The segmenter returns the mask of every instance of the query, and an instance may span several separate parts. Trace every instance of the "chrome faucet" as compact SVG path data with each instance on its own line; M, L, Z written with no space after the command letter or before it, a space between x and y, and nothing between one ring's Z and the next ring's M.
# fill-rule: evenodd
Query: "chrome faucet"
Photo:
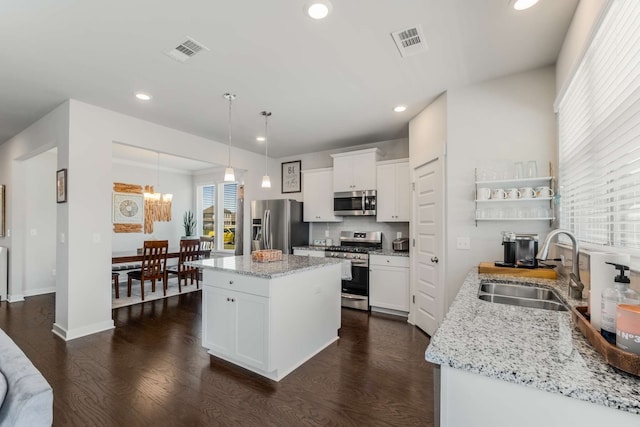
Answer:
M584 287L581 281L579 270L579 245L577 240L571 231L556 229L550 232L546 237L536 257L537 260L543 261L547 259L551 240L558 234L564 234L568 236L572 243L572 273L570 274L569 291L569 296L574 299L582 299L582 294Z

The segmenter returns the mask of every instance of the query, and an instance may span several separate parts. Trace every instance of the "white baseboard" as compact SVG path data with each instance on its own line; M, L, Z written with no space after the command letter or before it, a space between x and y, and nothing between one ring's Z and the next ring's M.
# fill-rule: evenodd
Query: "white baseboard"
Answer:
M107 321L101 322L95 324L89 325L74 329L68 330L56 323L54 323L52 331L53 333L61 338L66 341L69 341L78 338L100 332L116 328L112 319Z
M47 294L56 292L56 287L54 286L52 287L48 287L29 290L25 290L24 295L24 297L28 297L33 296Z

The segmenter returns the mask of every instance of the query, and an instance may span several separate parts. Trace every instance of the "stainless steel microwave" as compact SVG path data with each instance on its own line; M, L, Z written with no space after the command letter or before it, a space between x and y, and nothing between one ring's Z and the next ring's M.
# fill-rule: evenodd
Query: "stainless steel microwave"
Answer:
M341 192L334 193L334 214L341 216L353 216L357 215L370 216L376 216L376 198L377 194L376 190L367 190L365 191Z

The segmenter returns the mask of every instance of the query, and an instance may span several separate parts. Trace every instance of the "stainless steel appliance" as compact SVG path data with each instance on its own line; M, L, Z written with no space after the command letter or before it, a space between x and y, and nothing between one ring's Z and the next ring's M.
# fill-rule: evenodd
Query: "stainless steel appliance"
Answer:
M503 239L502 241L504 257L504 261L495 263L496 266L503 266L523 268L538 268L536 256L538 251L538 234L522 234L511 232L503 232Z
M340 235L340 245L328 247L325 251L325 256L335 258L346 259L351 261L351 266L352 280L342 280L342 306L345 307L368 311L369 307L369 256L368 252L372 250L378 250L382 248L382 232L360 232L342 231Z
M292 254L292 246L308 246L309 228L308 223L303 222L303 206L301 202L289 199L276 199L274 200L259 200L251 202L251 228L252 250L263 249L279 249L288 254Z
M405 237L406 238L399 238L395 239L392 243L392 247L394 251L402 252L406 252L409 251L409 239Z
M342 216L376 216L376 204L377 190L368 190L366 191L340 192L334 193L334 214Z

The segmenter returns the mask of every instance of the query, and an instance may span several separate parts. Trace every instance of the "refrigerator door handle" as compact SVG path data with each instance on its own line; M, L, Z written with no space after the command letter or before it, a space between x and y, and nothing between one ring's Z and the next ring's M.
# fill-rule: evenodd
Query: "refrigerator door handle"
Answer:
M271 234L270 225L270 213L269 209L265 209L263 217L263 243L264 249L270 249L270 232Z
M272 249L272 237L271 218L271 214L270 210L271 209L267 210L267 225L268 229L267 240L267 248L265 249Z

